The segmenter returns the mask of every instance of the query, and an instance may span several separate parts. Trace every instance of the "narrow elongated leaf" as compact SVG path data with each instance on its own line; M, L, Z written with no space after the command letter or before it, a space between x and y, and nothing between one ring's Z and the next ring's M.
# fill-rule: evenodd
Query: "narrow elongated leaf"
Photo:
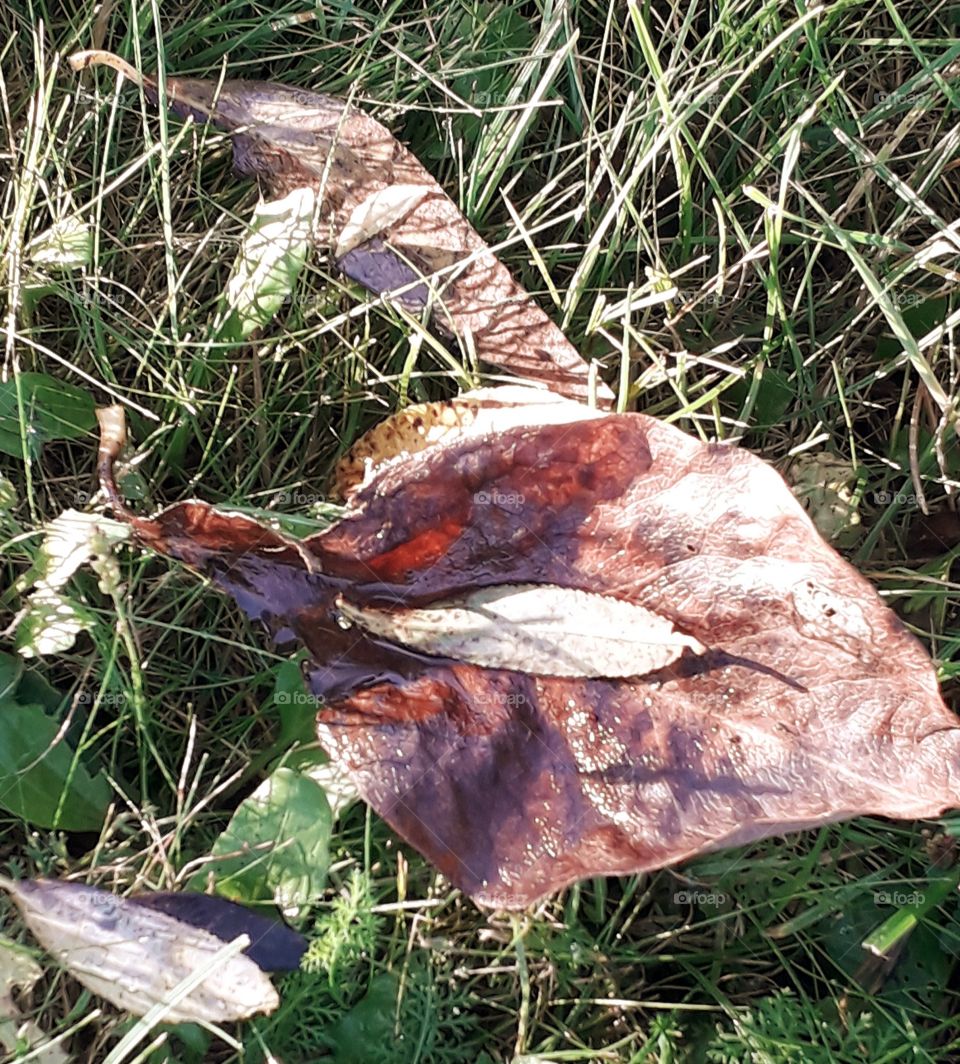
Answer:
M322 225L317 237L332 249L344 272L375 293L389 296L393 289L426 279L413 304L424 305L428 288L437 295L434 323L440 331L455 336L486 362L522 377L543 382L561 394L584 398L588 392L588 366L574 347L513 278L426 169L382 124L335 98L278 84L240 80L210 81L169 76L165 80L168 105L180 116L211 121L232 134L236 169L259 177L279 196L307 187L319 194ZM105 63L133 79L156 101L158 84L108 52L90 51L70 57L74 70ZM601 405L611 406L613 395L601 381L596 394Z
M375 293L389 293L390 300L410 310L421 311L426 307L430 299L431 287L423 278L423 273L377 237L373 237L360 246L346 252L336 262L345 275Z
M28 455L37 458L43 444L52 440L80 438L90 433L96 425L95 407L91 396L81 389L44 374L28 372L19 374L19 387L16 377L0 382L0 451L18 458L23 457L21 430L23 425Z
M297 188L278 200L259 203L222 299L214 334L216 339L237 342L244 341L271 321L293 291L307 256L317 198L311 188Z
M203 571L283 643L295 639L308 651L308 687L317 698L319 738L334 760L349 772L363 797L449 878L485 905L519 908L582 876L651 870L708 851L863 813L902 817L932 816L959 802L960 720L943 705L929 657L862 577L824 542L779 474L737 447L705 444L643 414L583 417L574 403L565 422L550 405L533 401L527 419L495 432L453 430L416 451L402 445L371 469L368 482L350 493L346 514L323 532L299 543L243 516L187 501L148 519L126 515L139 542ZM507 658L490 616L484 652L473 660L461 635L434 624L427 639L412 639L405 618L476 603L492 589L534 585L561 604L547 627L557 655L563 653L563 625L582 659L590 637L572 603L607 599L595 629L628 608L669 645L659 668L638 650L636 674L628 675L619 651L606 650L575 675L557 675L534 653ZM108 431L103 471L109 491L111 442Z
M707 649L693 637L677 632L667 619L642 607L613 597L546 585L527 584L489 587L430 607L394 610L356 607L341 599L339 604L343 617L366 631L422 652L492 668L516 670L547 676L594 677L636 677L661 669L679 660L684 650L702 653Z
M225 944L219 937L155 908L82 884L40 879L13 881L0 877L0 885L11 893L33 935L81 984L113 1004L139 1016L169 999L176 987L219 954ZM273 1011L280 1002L274 988L258 964L242 953L225 958L185 998L164 1013L168 1022L224 1022L243 1019L256 1013Z

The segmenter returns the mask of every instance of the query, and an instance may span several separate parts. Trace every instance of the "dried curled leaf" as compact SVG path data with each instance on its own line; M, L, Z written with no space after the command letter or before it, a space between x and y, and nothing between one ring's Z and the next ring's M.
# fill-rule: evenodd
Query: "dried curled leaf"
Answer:
M332 248L342 271L375 294L391 297L393 289L401 289L400 303L422 308L433 296L435 326L471 346L480 359L521 377L542 382L561 394L584 399L588 393L588 365L565 336L517 283L422 164L378 122L336 98L278 84L243 80L209 81L171 76L166 79L167 104L179 115L213 123L232 134L235 165L240 172L261 177L276 195L285 195L298 188L311 187L321 196L322 241ZM75 70L105 63L137 82L154 101L159 96L156 79L141 76L128 63L109 53L89 50L70 57ZM596 387L599 405L609 406L614 396L602 382Z
M536 390L521 386L502 386L493 388L478 389L452 399L413 405L379 423L367 432L343 455L334 471L331 487L333 497L341 500L380 470L385 463L402 456L421 451L441 441L448 442L458 435L494 434L515 426L530 423L533 408L537 407L536 420L538 424L561 423L601 416L598 411L566 401L553 392Z
M148 520L128 515L138 540L207 574L280 641L298 640L309 651L308 685L321 703L317 733L332 757L349 771L361 794L396 830L479 903L520 908L580 877L654 869L711 850L864 813L901 817L931 816L956 803L960 723L941 701L931 660L864 579L823 541L777 472L742 449L703 443L643 414L582 417L581 406L537 402L534 395L525 416L494 433L457 426L420 450L391 446L364 486L352 492L345 516L322 533L297 543L245 517L187 501ZM424 635L424 612L476 601L491 588L545 586L553 641L561 650L564 625L577 645L583 602L606 599L610 618L627 606L675 642L658 662L639 655L634 675L606 648L574 675L557 675L532 653L511 658L471 654L443 625Z
M155 907L82 884L42 879L13 881L2 878L0 883L13 897L33 935L79 982L111 1003L134 1014L142 1016L159 1003L167 1001L177 987L223 951L224 941L215 934L169 914L160 903ZM227 1022L274 1010L280 1004L275 988L257 963L242 953L223 958L196 987L164 1013L166 1022ZM213 908L230 905L212 897L206 904L206 917L211 920ZM231 937L259 930L259 925L245 921ZM221 920L236 916L221 911Z

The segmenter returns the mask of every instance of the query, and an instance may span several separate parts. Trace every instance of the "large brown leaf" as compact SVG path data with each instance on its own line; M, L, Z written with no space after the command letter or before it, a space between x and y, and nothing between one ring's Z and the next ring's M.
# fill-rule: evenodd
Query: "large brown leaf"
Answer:
M513 388L502 406L493 390L432 410L430 426L445 425L420 449L406 447L419 416L401 418L395 433L381 427L366 451L366 483L360 486L356 454L341 472L350 507L333 527L299 544L241 515L219 512L200 502L179 503L150 520L128 516L141 543L204 571L280 641L296 639L309 650L308 684L321 703L317 729L324 747L349 771L363 796L397 831L479 903L519 908L580 877L653 869L711 850L863 813L909 818L935 815L958 802L960 722L943 704L925 651L859 574L824 543L775 470L742 449L700 442L646 415L601 415L574 404L533 394L525 421ZM496 647L496 631L507 631L490 599L542 587L544 614L526 628L522 663L502 668L509 635ZM650 642L631 677L618 647L589 650L615 620L633 641ZM556 636L566 602L570 603L569 634ZM102 468L110 491L109 454L107 445Z
M214 123L232 134L236 169L259 177L277 195L308 185L321 193L319 238L331 248L342 271L375 294L392 294L407 307L422 308L430 302L436 327L471 347L480 359L518 376L545 383L556 392L581 399L588 395L588 365L565 336L517 283L422 164L380 123L337 98L273 83L238 80L225 81L167 77L167 102L176 114ZM106 52L90 51L70 57L75 70L105 62L141 84L153 100L159 95L155 78L141 76L124 61ZM601 406L609 406L614 396L601 381L596 394Z

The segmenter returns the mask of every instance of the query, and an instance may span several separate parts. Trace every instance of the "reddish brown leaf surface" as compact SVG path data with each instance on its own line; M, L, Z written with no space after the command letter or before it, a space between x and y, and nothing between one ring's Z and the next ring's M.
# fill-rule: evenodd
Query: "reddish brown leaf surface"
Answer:
M338 265L348 276L378 295L398 290L397 301L416 309L433 303L433 320L438 329L471 346L480 359L518 376L545 383L559 394L584 399L588 392L588 365L559 329L517 283L422 164L383 125L337 98L272 83L240 80L213 81L168 76L166 80L167 103L177 115L211 122L232 134L236 169L259 178L277 195L309 185L321 193L320 239L334 249L356 213L398 187L420 187L424 193L401 216L379 227L374 220L367 239L338 256ZM155 102L158 94L155 78L144 77L108 52L84 52L70 58L76 70L106 62L140 83ZM600 406L610 406L613 394L601 381L596 392Z
M595 415L572 403L565 423L555 403L530 404L530 422L488 432L491 421L462 417L466 396L446 435L410 454L383 429L364 487L346 485L350 508L332 528L298 544L246 518L191 501L132 523L142 543L204 571L280 640L296 639L309 650L308 685L321 701L317 732L330 754L347 767L363 796L398 832L479 903L519 908L580 877L653 869L714 849L864 813L906 818L932 816L957 803L960 721L942 704L930 658L861 576L824 543L776 471L744 450L702 443L646 415ZM448 601L479 588L534 584L596 593L651 610L690 642L665 669L628 678L547 675L536 668L509 670L429 656L349 623L358 610L403 611Z

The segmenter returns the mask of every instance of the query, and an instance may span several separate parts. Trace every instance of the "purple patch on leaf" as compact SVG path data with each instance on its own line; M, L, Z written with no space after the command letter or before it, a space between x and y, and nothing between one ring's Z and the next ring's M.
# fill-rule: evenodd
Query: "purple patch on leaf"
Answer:
M156 892L133 896L129 901L164 913L191 926L205 930L227 943L245 932L250 938L250 946L242 951L265 972L296 971L306 947L306 940L281 922L253 911L239 904L220 897L192 892Z
M378 238L373 238L348 252L337 260L337 265L345 275L378 295L385 294L394 301L409 309L420 310L426 306L429 294L427 285L421 282L411 288L407 287L418 281L420 276L407 262ZM395 295L391 294L395 289L407 289Z

